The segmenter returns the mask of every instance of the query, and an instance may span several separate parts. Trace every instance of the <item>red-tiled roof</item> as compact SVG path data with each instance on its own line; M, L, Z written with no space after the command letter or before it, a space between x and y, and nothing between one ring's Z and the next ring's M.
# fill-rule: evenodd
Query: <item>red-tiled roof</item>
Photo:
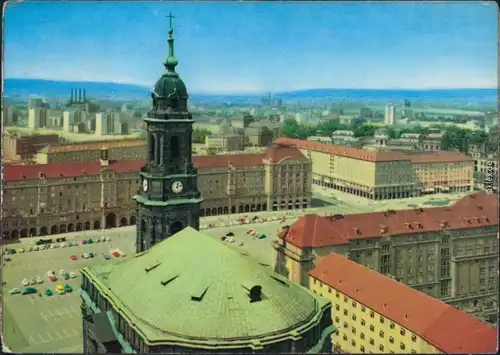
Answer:
M135 140L121 140L107 141L92 143L85 143L63 144L51 145L48 149L48 153L54 153L76 151L99 150L104 148L111 149L130 147L138 147L147 145L145 139L137 139Z
M339 240L350 240L370 238L376 238L386 235L392 236L414 234L419 234L425 232L439 231L443 229L462 229L498 225L498 200L496 195L490 195L483 191L465 197L448 207L423 208L421 213L418 209L391 211L395 213L383 212L374 212L342 216L342 219L328 216L307 215L298 220L295 224L291 226L288 233L293 232L293 239L286 238L293 245L301 248L308 247L318 247L338 245ZM315 229L304 229L303 225L315 225ZM318 219L326 221L319 224Z
M283 159L290 158L295 159L301 161L307 161L307 158L296 148L284 145L273 144L271 147L267 148L264 154L264 158L272 162L277 163L281 162Z
M99 160L91 162L76 162L57 164L8 165L4 165L4 179L7 181L15 181L23 179L39 179L42 172L47 178L56 178L61 174L67 177L71 176L75 177L85 173L88 175L99 174L101 167ZM245 154L202 156L193 156L193 163L200 168L227 167L230 165L235 167L250 166L258 166L263 164L263 157L270 157L274 161L278 162L287 157L291 157L297 159L306 159L298 149L287 147L281 147L279 148L271 147L263 154ZM109 166L117 173L138 172L146 164L146 160L122 160L120 161L111 161Z
M438 152L429 152L417 154L407 154L413 164L428 163L443 163L466 162L473 162L474 160L473 158L459 152L445 151Z
M285 145L302 149L316 151L362 160L375 162L409 160L404 154L396 152L376 152L355 148L338 145L334 145L312 141L287 138L279 138L273 142L276 144Z
M282 236L284 238L293 245L300 248L325 245L339 245L350 244L340 233L338 233L334 225L327 220L317 215L310 214L302 217L287 230Z
M312 277L335 289L414 333L445 353L495 353L497 346L497 333L496 329L457 309L376 272L335 253L331 253L320 261L316 267L309 273Z
M275 144L286 145L302 149L332 154L361 160L377 162L392 161L409 160L413 163L433 163L462 162L473 161L473 159L459 152L433 152L419 153L397 152L375 152L362 149L329 144L312 141L287 138L279 138L274 142Z
M20 165L4 165L3 175L4 181L14 181L39 179L42 172L46 178L58 178L60 174L65 177L73 177L82 175L82 173L86 173L88 175L96 175L100 173L101 166L99 161L94 161L90 162L78 162L55 164L42 164Z

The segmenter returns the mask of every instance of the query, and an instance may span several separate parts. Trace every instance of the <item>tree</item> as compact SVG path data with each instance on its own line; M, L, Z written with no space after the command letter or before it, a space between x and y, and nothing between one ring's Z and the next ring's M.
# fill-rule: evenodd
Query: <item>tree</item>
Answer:
M284 121L283 130L283 134L285 137L292 138L298 138L299 125L298 124L295 120L291 119L288 119Z
M211 134L211 131L207 129L199 128L195 128L193 129L192 138L192 143L204 143L207 135Z

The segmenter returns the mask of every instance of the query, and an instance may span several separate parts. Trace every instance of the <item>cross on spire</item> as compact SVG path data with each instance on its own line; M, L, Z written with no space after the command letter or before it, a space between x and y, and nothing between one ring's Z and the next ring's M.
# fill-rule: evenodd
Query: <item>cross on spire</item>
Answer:
M173 28L173 19L176 17L171 14L171 11L167 17L169 18L169 24L170 28Z

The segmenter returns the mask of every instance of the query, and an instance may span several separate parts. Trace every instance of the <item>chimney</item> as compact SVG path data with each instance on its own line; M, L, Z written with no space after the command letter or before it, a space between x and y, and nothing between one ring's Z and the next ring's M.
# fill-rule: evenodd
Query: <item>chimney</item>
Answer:
M108 166L109 164L108 150L107 147L102 147L100 151L100 160L101 166Z

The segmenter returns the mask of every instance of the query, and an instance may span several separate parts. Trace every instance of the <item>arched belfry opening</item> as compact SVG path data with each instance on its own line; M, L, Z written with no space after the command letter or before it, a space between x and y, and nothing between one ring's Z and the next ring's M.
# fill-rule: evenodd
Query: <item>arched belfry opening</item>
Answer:
M171 157L173 158L177 158L180 156L179 137L177 136L172 136L170 142L170 149Z
M154 162L155 160L155 152L156 140L154 135L150 133L149 138L149 161Z

